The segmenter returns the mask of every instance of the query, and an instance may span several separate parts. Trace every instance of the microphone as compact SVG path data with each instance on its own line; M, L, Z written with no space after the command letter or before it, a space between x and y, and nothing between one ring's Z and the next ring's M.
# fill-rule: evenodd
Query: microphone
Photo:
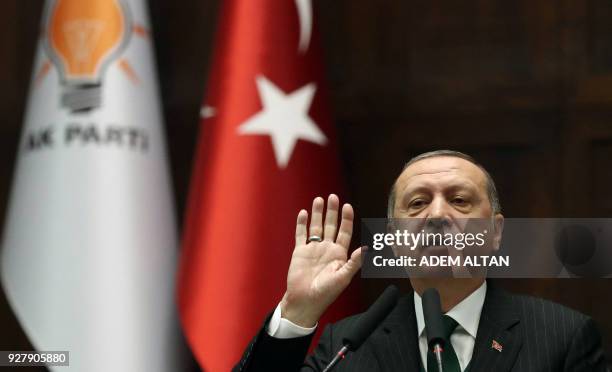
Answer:
M439 372L443 372L442 361L442 354L445 341L444 340L444 328L442 318L442 313L440 299L438 291L434 288L430 288L425 290L422 296L422 306L425 322L428 346L433 352L437 363Z
M387 287L383 293L378 298L368 309L365 313L361 314L356 321L354 326L346 333L342 340L344 346L340 350L332 360L322 372L330 372L338 362L344 358L349 351L356 351L377 327L383 321L396 305L399 297L399 290L393 285Z

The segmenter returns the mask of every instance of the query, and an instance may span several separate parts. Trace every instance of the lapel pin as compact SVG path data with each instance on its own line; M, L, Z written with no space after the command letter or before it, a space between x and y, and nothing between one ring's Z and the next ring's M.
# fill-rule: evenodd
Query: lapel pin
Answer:
M498 352L502 352L503 348L501 344L495 340L493 340L492 343L491 348L497 350Z

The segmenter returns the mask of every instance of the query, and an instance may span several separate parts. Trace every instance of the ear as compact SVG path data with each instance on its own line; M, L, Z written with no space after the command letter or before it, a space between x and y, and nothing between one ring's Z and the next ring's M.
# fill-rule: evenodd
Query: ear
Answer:
M389 233L393 233L397 228L397 224L395 219L393 218L387 218L386 221L386 232Z
M494 231L493 244L493 249L494 251L498 251L501 245L502 236L503 232L504 224L504 217L501 213L497 213L493 218Z

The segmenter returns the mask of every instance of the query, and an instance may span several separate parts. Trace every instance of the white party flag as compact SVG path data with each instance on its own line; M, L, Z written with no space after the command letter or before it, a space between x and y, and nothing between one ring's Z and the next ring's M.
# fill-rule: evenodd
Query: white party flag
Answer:
M180 341L174 296L177 243L175 213L172 199L151 33L146 6L141 0L54 0L46 3L27 109L3 237L1 270L3 289L24 330L37 350L68 350L71 367L50 367L58 371L177 371L180 360Z

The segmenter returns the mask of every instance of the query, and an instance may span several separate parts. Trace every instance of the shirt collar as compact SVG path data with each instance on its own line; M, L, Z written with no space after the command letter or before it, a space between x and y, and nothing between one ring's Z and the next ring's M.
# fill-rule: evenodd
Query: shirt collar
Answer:
M486 279L482 285L445 314L456 320L459 325L462 328L475 339L478 328L481 314L485 298L487 286ZM419 337L422 336L425 328L425 323L422 308L422 300L419 294L414 291L414 303Z

